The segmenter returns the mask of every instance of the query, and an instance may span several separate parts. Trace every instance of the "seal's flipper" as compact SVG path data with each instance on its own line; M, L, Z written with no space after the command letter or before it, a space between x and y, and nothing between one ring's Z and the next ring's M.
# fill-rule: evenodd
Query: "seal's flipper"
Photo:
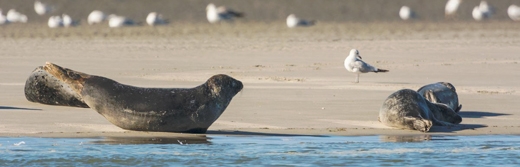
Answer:
M455 112L457 112L457 113L461 110L462 106L461 104L456 108Z
M430 129L432 125L432 123L430 120L418 118L416 117L405 116L404 118L403 116L404 124L409 126L408 128L413 130L417 130L423 132L428 132Z

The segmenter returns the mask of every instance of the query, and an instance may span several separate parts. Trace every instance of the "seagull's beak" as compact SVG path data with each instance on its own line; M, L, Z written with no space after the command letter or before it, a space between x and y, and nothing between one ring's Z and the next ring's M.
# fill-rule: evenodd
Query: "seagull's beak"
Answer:
M357 58L362 59L362 58L358 53Z

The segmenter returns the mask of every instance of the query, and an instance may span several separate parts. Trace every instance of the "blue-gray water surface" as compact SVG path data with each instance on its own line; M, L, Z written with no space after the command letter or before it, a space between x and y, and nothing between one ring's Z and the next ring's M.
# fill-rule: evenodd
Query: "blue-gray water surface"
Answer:
M353 137L333 136L238 136L208 135L199 137L185 138L117 138L113 137L99 138L0 138L0 166L126 166L130 165L149 166L193 166L197 165L210 166L338 166L505 166L520 166L520 136L506 135L478 136L366 136Z

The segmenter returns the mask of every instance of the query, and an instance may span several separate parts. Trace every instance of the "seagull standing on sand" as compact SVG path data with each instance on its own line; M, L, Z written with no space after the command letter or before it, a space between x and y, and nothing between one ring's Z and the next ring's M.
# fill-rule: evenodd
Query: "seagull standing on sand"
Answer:
M314 25L316 21L314 20L307 20L301 19L297 17L293 14L291 14L287 17L286 22L287 26L290 28L301 27L305 27Z
M234 11L223 6L218 7L218 9L213 3L209 3L206 8L207 20L211 23L216 23L222 21L233 21L233 18L236 17L243 17L243 14L239 12Z
M35 12L39 15L44 15L51 12L53 9L54 8L49 5L43 3L39 0L36 0L34 4L34 6Z
M57 28L63 26L63 21L61 17L59 16L51 16L48 21L48 26L51 28Z
M134 23L133 21L123 16L119 16L114 14L112 14L108 16L109 23L109 27L112 28L116 28L125 26L129 25L133 25Z
M345 68L350 72L356 73L356 76L355 83L359 83L359 74L361 73L376 72L374 73L383 72L388 72L388 70L380 69L379 69L368 64L361 60L362 59L357 49L352 49L350 52L349 56L345 59L344 64Z
M516 5L515 6L514 4L509 6L507 11L508 15L512 20L516 21L520 21L520 7Z
M10 9L6 15L6 17L8 21L9 22L13 22L11 23L17 22L26 23L28 19L27 16L18 12L14 9Z
M462 2L462 0L448 0L445 7L445 18L455 18L457 11L459 7Z
M472 15L475 20L480 21L488 18L492 16L493 10L491 6L485 1L481 1L479 6L474 7L473 12L472 10Z
M8 22L7 17L2 14L2 10L0 8L0 25L7 24Z
M72 19L69 15L65 14L62 14L62 23L64 27L69 27L74 26L74 23Z
M102 23L106 18L106 15L102 12L98 10L93 10L95 11L92 11L89 15L87 19L87 21L89 25L98 24Z
M414 15L413 17L414 13L411 9L410 7L406 6L402 6L399 12L399 15L402 20L408 20L414 17Z
M167 21L163 19L161 14L159 14L156 12L152 12L150 13L149 13L146 19L147 24L151 26L159 25L163 24L167 24Z

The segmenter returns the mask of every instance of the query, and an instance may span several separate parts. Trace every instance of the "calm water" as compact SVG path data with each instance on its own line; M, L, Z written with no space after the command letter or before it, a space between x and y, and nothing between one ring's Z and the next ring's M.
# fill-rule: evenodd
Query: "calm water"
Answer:
M201 165L206 166L238 165L243 166L262 166L271 165L294 166L375 166L418 166L484 166L520 166L520 136L495 135L491 136L371 136L351 137L329 136L235 136L210 135L197 138L0 138L0 166L40 166L44 165L75 166L79 165L110 166L136 165L157 166Z

